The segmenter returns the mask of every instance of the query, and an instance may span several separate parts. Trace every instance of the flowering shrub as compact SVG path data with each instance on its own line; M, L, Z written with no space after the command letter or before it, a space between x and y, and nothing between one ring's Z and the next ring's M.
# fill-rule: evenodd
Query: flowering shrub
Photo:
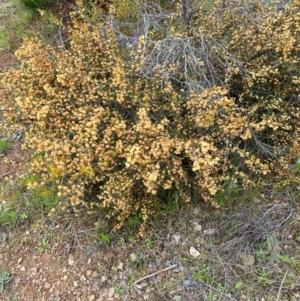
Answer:
M109 208L107 217L115 217L117 227L121 226L130 215L140 213L144 221L141 232L149 216L158 211L161 205L161 195L166 191L175 190L188 202L194 193L200 194L202 198L217 206L215 196L224 190L223 184L229 181L243 187L263 182L271 177L280 182L291 179L289 169L299 156L300 143L299 94L299 25L300 17L297 5L293 4L280 14L258 7L237 6L221 11L218 3L207 14L200 8L190 21L190 26L182 28L182 32L176 32L172 26L174 15L168 16L171 28L167 37L154 35L157 30L154 25L152 33L156 38L142 34L132 37L132 50L119 44L125 33L114 29L113 15L96 23L87 22L83 12L76 13L79 18L73 17L69 32L71 41L69 49L55 49L37 40L26 40L17 53L21 66L1 75L0 99L5 112L6 124L2 125L3 129L9 124L26 132L26 146L35 152L30 164L30 172L39 176L31 186L57 185L58 194L70 202L75 211L86 206L88 214L98 208ZM167 57L167 51L175 41L181 41ZM174 57L179 53L183 54L177 64ZM201 76L193 74L196 69ZM163 57L167 60L160 64Z

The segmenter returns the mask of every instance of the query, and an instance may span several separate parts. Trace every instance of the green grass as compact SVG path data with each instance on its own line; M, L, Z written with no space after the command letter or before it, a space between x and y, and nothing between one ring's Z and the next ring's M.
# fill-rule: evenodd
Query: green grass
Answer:
M42 8L46 8L50 5L51 1L52 0L21 0L22 3L27 7L31 9Z
M15 211L15 210L10 207L4 207L1 203L0 206L0 225L5 226L14 226L17 220L17 215Z
M46 11L44 16L40 16L39 11L31 9L19 0L9 0L3 4L0 4L0 53L12 53L18 49L24 38L28 38L34 35L40 38L41 40L52 44L54 39L53 36L57 33L58 27L49 19L50 13ZM45 2L45 0L37 0L40 2ZM43 5L38 7L45 7ZM34 0L33 2L38 2Z
M18 0L10 0L4 4L0 4L0 53L11 51L15 51L19 46L21 42L22 38L28 35L27 31L29 23L33 16L33 12L28 9Z
M56 189L49 187L42 187L27 189L26 185L30 180L30 176L25 179L19 179L19 181L12 183L4 183L0 186L0 225L11 228L15 226L19 223L24 224L24 222L33 222L48 215L51 218L56 215L59 200ZM6 201L3 205L3 201Z

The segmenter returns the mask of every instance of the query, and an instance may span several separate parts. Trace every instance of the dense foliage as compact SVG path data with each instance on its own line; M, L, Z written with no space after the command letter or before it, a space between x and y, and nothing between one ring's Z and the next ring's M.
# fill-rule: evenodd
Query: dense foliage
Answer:
M86 14L82 8L73 16L69 29L70 45L55 49L36 39L26 41L16 53L21 66L1 75L0 99L5 113L6 122L2 132L21 129L25 132L26 146L35 152L30 164L30 172L39 176L33 186L57 185L59 195L72 204L75 211L84 206L90 212L98 208L108 208L108 217L115 217L119 228L131 214L140 213L144 221L160 208L163 194L171 189L188 202L195 194L217 206L216 197L228 186L246 187L259 184L271 179L282 184L298 178L292 168L300 154L299 79L300 22L299 1L295 1L282 11L277 12L257 3L227 1L225 9L222 0L209 9L199 5L187 16L180 5L165 9L157 3L121 2L119 7L112 6L109 13L101 14L101 19L94 18L95 9Z

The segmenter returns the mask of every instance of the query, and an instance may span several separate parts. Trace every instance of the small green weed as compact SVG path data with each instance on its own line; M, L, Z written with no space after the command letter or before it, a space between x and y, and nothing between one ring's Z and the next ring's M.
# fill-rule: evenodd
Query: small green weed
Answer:
M11 276L9 271L5 268L1 268L3 269L0 269L0 293L2 293L4 289L4 285L8 283L12 278L12 276Z
M0 154L4 152L8 149L9 145L9 143L8 139L4 138L3 138L1 139L0 140ZM0 35L0 39L1 41L1 37ZM1 31L1 26L0 29Z
M131 275L128 281L128 285L131 287L132 287L135 281L135 277L132 275Z
M137 242L136 241L136 240L133 236L129 236L128 238L128 242L133 243Z
M142 220L140 215L135 215L131 217L129 217L128 221L128 225L131 226L140 225Z
M184 264L188 262L189 261L188 258L184 257L181 259L182 264Z
M300 168L300 158L298 158L296 162L296 164L295 164L293 169L294 173L298 171Z
M43 239L39 242L38 247L38 251L39 253L43 253L45 250L49 248L49 244L50 245L48 240L44 239Z
M265 287L271 284L272 283L269 278L270 272L268 272L264 270L263 269L259 277L258 278L258 282L260 283Z
M105 244L106 244L110 243L111 239L110 235L105 233L100 233L99 236L101 242Z
M242 283L243 282L239 281L235 283L232 289L232 292L236 292L237 291L241 288L242 284Z
M210 265L204 264L202 265L202 269L194 272L193 277L194 280L200 280L205 282L206 283L213 283L214 281L213 277L210 274Z
M154 242L152 242L154 241L149 238L147 238L145 244L147 248L151 248L152 247Z
M119 285L118 285L114 287L114 294L118 296L119 295L122 293L122 287Z
M278 259L282 262L286 263L290 265L294 268L297 266L297 263L295 258L293 257L288 257L284 255L278 255Z
M14 226L17 220L17 215L15 211L11 208L9 207L5 208L1 203L0 206L0 224L4 226Z

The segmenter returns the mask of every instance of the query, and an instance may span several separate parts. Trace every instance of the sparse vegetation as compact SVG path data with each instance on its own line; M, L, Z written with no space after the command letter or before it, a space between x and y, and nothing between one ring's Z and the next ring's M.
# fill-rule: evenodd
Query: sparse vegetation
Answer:
M23 37L29 34L27 31L29 22L34 14L28 9L18 0L10 0L1 3L0 6L0 54L3 55L9 51L13 52L19 47Z

